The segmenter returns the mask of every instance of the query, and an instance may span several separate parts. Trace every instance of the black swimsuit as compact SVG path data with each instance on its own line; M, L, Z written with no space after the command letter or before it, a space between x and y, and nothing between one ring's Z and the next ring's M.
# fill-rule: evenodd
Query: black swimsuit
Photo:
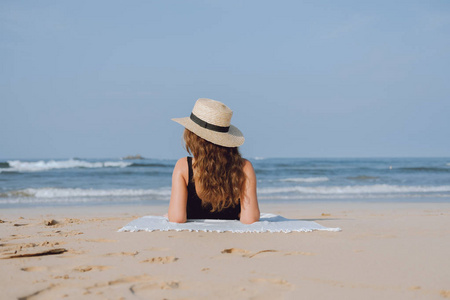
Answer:
M187 157L189 172L188 194L187 203L187 219L227 219L232 220L234 219L239 220L239 216L241 209L240 204L236 205L235 207L231 207L218 211L211 212L212 206L208 204L204 206L202 204L202 200L198 196L196 192L195 185L193 178L192 157Z

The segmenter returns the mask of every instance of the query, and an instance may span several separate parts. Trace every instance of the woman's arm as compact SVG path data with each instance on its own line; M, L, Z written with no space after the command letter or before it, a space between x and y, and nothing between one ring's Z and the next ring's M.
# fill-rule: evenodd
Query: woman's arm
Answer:
M186 213L187 197L188 195L187 186L189 174L187 162L187 158L180 158L177 162L174 168L172 176L172 184L170 204L169 205L168 218L170 222L182 223L186 222L187 217Z
M246 160L243 169L246 176L246 181L244 186L244 190L241 196L241 208L240 221L245 224L250 224L259 221L260 216L260 212L257 199L257 190L256 192L257 184L255 172L251 163Z

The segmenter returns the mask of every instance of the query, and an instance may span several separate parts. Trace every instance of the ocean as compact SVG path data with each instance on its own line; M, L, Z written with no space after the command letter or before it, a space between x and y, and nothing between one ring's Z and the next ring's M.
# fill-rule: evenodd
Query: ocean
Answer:
M450 158L270 158L252 158L251 161L255 169L258 182L258 198L260 202L331 201L379 201L450 202ZM153 205L168 204L170 199L171 175L176 160L164 159L145 159L133 160L111 159L82 159L76 158L63 160L0 160L0 208L15 207L48 206L107 205L124 204Z

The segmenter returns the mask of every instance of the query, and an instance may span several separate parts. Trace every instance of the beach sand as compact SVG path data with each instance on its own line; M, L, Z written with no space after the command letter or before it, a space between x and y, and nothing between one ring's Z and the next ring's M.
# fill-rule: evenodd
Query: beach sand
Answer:
M441 299L450 298L450 203L370 203L348 202L303 202L292 204L261 204L261 211L283 215L284 217L315 221L327 227L341 227L341 232L316 231L307 233L257 233L155 232L116 232L131 220L146 215L161 215L166 212L167 206L114 206L1 209L0 214L0 299L7 299L133 299Z

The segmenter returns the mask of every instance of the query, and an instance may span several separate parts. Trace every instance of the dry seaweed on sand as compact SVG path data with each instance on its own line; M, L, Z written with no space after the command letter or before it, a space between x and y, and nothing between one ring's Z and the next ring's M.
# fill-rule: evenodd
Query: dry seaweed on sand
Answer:
M20 254L6 255L8 256L1 257L1 259L9 259L16 258L31 257L42 256L60 254L68 251L64 248L54 248L56 249L52 249L43 251L32 252Z

